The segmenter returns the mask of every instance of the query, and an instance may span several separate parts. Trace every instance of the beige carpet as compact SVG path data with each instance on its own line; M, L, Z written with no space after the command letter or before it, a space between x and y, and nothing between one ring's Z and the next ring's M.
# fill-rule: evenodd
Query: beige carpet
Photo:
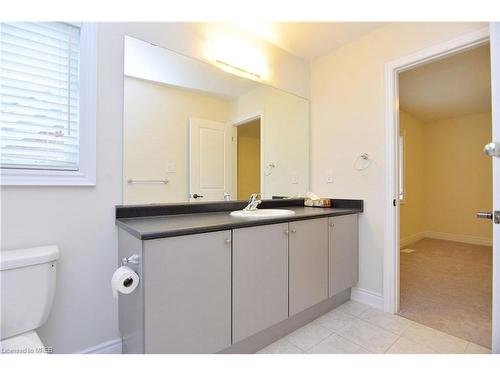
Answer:
M414 321L464 339L491 348L491 314L492 292L492 247L473 245L455 242L431 239L423 239L405 247L416 250L410 253L401 253L400 262L400 315Z

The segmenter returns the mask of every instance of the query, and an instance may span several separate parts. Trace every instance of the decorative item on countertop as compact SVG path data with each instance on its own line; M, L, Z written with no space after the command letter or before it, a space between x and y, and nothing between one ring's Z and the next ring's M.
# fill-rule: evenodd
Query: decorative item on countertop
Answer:
M319 197L315 194L311 192L308 192L305 197L304 204L306 206L313 207L317 207L328 208L332 206L332 199L328 198L321 198Z

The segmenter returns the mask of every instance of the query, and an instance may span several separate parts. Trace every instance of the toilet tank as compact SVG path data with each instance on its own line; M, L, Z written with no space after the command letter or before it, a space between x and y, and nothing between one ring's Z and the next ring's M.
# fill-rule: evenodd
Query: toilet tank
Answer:
M13 336L36 329L45 323L48 317L52 304L55 292L56 280L56 262L59 257L59 250L57 246L43 246L38 247L0 252L0 280L1 292L0 296L1 340Z

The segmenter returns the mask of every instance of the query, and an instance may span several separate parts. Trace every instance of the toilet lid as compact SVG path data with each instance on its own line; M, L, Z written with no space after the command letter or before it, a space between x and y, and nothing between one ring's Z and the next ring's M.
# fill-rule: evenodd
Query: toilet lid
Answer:
M35 331L31 331L15 336L0 341L1 354L44 354L48 353L48 349L44 345Z

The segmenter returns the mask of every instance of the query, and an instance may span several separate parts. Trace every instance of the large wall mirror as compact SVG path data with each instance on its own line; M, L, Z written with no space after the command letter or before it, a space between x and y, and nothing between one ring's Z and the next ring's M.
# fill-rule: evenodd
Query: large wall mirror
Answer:
M229 73L208 62L191 58L131 37L125 37L124 95L123 196L124 204L164 203L194 201L247 200L252 193L260 193L263 198L303 196L309 187L309 101L303 98L251 79Z

